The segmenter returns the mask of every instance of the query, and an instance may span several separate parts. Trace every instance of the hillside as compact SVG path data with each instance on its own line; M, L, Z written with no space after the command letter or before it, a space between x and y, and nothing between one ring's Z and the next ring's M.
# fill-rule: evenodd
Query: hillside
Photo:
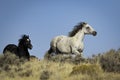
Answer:
M64 61L62 62L58 60L45 60L31 59L31 61L28 61L24 59L20 59L14 55L10 53L5 57L1 53L0 58L0 80L35 80L120 80L120 60L120 50L115 50L111 49L111 50L106 52L102 54L97 55L93 55L93 57L84 60L79 63L74 63L74 61L72 62L68 61Z

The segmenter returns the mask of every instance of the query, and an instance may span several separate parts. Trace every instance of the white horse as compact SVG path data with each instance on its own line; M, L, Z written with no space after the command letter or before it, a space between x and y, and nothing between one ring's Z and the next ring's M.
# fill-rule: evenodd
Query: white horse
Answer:
M77 55L82 55L82 54L84 47L84 42L83 44L84 36L87 34L93 34L91 35L96 36L97 32L88 24L84 22L82 22L80 23L74 27L72 31L68 33L70 34L67 36L63 36L65 35L58 36L52 39L51 43L50 44L50 48L47 53L47 54L51 55L49 54L54 53L59 54L57 53L62 54L60 53L65 54L63 53L67 54L71 54L69 53Z

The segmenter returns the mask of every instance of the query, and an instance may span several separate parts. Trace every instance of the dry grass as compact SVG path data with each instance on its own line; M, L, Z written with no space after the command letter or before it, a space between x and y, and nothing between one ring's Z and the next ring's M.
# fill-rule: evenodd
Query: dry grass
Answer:
M4 66L0 66L0 80L19 80L17 79L22 80L119 80L120 78L120 74L116 73L117 74L113 73L109 73L103 72L103 71L100 66L99 63L92 64L88 63L84 63L76 65L71 63L63 62L64 63L58 62L56 62L44 60L31 60L33 61L21 62L18 67L18 65L16 65L14 64L19 62L16 61L15 63L8 65L9 70L8 71L4 70L2 70ZM4 56L3 57L1 54L0 61L2 61L1 58L2 60ZM5 65L4 61L3 64ZM13 59L15 59L14 57Z

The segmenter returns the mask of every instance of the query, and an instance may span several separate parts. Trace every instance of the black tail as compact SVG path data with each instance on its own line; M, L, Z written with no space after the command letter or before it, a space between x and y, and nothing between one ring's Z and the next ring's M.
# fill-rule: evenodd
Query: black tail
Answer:
M54 52L51 46L49 50L48 49L48 54L52 54L50 53Z
M45 53L44 58L46 59L50 59L52 51L53 52L54 52L51 46L50 49Z

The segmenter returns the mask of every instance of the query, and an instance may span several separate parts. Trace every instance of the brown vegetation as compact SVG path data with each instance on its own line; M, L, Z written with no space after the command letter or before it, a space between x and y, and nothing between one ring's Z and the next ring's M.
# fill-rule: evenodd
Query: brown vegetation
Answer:
M11 53L6 56L5 56L1 54L0 57L0 79L3 80L39 80L119 80L120 78L120 58L120 50L115 50L111 49L111 50L102 54L95 55L94 54L92 58L88 58L86 59L77 57L73 60L70 59L72 59L71 57L67 58L62 57L58 56L57 56L53 58L50 58L54 60L36 60L28 61L24 59L20 59Z

